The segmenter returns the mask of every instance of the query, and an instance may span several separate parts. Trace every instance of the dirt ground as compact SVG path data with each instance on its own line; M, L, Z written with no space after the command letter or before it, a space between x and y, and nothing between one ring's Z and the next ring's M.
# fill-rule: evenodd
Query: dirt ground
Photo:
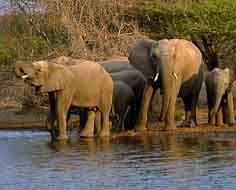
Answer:
M37 106L37 108L30 105L32 104L25 105L25 102L30 102L30 99L33 99L32 95L27 94L29 90L24 84L22 80L17 79L12 72L6 71L8 72L0 72L0 129L14 130L25 129L45 129L45 122L48 110L47 106ZM151 116L148 133L153 132L159 133L160 132L164 133L201 132L220 132L225 131L229 132L236 131L236 126L227 127L229 126L214 127L207 125L207 115L206 98L206 94L203 86L200 97L199 103L200 107L198 110L198 119L200 126L192 128L178 128L173 131L164 131L158 127L156 120L155 114ZM178 99L178 104L176 114L177 126L180 125L181 121L184 117L183 105L181 103ZM72 116L71 126L78 126L78 116ZM128 132L125 134L131 135L135 135L140 133Z
M0 109L0 130L13 130L32 129L36 129L45 130L45 123L46 117L48 110L45 106L41 108L25 109L18 109L14 108L8 109ZM200 125L196 127L190 128L183 128L179 127L175 130L171 131L166 131L162 129L158 126L158 123L153 120L148 124L148 129L145 133L157 134L162 133L168 134L185 133L206 133L211 132L215 133L222 132L236 132L236 126L226 126L228 125L218 127L214 126L207 126L207 108L199 108L198 113L198 120ZM121 133L117 134L113 134L112 137L114 138L122 136L134 136L143 134L143 132L128 131L128 132ZM78 126L78 117L74 115L70 124L74 126L72 127ZM182 110L178 110L178 115L182 115L177 121L177 126L180 125L181 121L184 112Z

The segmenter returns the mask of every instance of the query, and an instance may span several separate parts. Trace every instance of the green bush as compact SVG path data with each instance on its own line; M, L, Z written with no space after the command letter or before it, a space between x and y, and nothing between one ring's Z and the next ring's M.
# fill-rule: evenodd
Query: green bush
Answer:
M228 0L180 0L170 1L158 0L160 1L152 0L142 1L138 14L140 24L146 33L154 39L169 38L180 38L191 39L191 35L195 34L198 35L205 34L211 41L213 46L219 57L221 63L230 67L236 65L231 61L236 59L235 51L236 49L236 1Z
M160 1L151 0L147 1L143 1L141 8L140 16L147 25L145 25L150 31L162 36L168 36L172 37L187 36L193 33L211 33L217 35L225 35L230 33L234 33L236 29L236 21L235 23L236 15L236 1L228 0L212 0L190 1L176 0L175 3L170 3L167 1Z

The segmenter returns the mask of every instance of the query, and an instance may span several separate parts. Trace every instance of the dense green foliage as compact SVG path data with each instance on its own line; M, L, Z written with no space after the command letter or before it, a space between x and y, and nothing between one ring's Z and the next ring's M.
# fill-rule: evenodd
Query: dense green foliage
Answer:
M217 53L223 65L234 66L231 60L235 57L236 43L236 1L228 0L180 0L170 1L158 0L160 1L152 0L143 1L139 15L141 25L150 36L155 39L168 38L183 38L191 40L192 35L206 35L211 42L212 46Z
M28 60L32 60L38 57L39 58L43 56L48 55L52 51L46 42L40 34L35 30L33 26L30 25L27 19L24 15L20 14L8 14L1 17L0 22L0 63L6 65L14 62L19 59ZM55 28L45 23L41 23L40 28L44 28L44 32L46 33L53 48L58 48L65 49L67 44L65 38L68 36L64 34L64 31L56 31Z
M218 35L224 35L230 33L234 33L236 30L236 21L235 23L236 15L236 1L226 0L212 0L204 1L206 0L196 1L187 1L179 0L174 3L162 2L153 0L145 1L142 6L141 17L149 21L144 24L151 24L151 27L146 26L153 32L157 35L173 37L185 37L193 33L197 33L201 32L210 33Z

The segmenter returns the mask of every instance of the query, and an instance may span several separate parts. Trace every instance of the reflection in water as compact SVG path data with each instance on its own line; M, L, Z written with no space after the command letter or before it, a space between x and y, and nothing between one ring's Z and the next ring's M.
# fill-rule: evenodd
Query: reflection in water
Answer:
M47 133L41 132L0 132L0 166L1 170L0 175L0 190L38 190L48 190L101 189L120 189L124 190L129 189L172 189L236 189L236 134L206 135L196 136L198 135L148 135L132 137L126 137L111 139L79 139L75 137L67 144L49 143L45 143L49 138Z

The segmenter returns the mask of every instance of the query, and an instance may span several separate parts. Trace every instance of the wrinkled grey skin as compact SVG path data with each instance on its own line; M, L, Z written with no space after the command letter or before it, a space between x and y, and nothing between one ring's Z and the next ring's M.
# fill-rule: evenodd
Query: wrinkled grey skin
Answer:
M121 58L119 59L112 59L104 61L97 62L109 73L120 72L126 70L132 70L135 68L129 63L128 58Z
M208 103L208 123L212 125L216 124L218 126L225 124L227 124L231 125L235 124L234 112L233 97L231 90L232 81L232 77L231 72L228 68L224 69L215 68L210 72L207 73L205 79L207 95Z
M136 107L135 118L135 123L136 123L138 118L138 114L140 110L141 104L144 88L146 84L146 80L142 73L137 70L125 70L121 72L110 73L110 75L113 80L113 81L118 80L122 81L128 85L133 91L135 96Z
M165 39L157 41L146 39L137 42L129 52L129 58L130 64L143 73L147 80L148 81L145 87L137 130L146 130L147 120L147 114L150 101L156 88L160 88L163 99L162 103L160 121L165 121L165 129L175 129L175 120L174 122L176 100L177 96L182 97L185 105L185 120L183 124L185 126L190 126L193 124L197 125L196 114L196 106L203 78L202 58L201 53L192 43L185 40L172 39L170 40Z
M134 116L136 112L136 106L135 95L133 91L127 84L122 81L114 80L116 81L113 81L114 86L113 95L113 103L112 112L113 112L111 117L112 121L112 125L115 130L123 131L125 129L129 129L133 126L134 126L135 117Z

